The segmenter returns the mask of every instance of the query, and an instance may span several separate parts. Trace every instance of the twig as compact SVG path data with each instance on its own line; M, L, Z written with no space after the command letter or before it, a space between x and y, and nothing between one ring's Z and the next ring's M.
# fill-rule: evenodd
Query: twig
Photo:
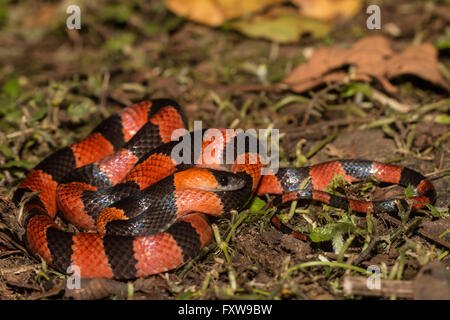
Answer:
M437 171L425 174L424 175L425 177L429 177L439 175L448 171L450 171L450 168L443 168L445 169L441 169ZM438 179L442 177L441 175L440 177L437 177L433 179Z
M354 260L352 264L357 265L364 261L368 258L372 251L375 247L377 243L381 241L381 237L377 236L379 235L374 235L366 249L360 253L358 257Z
M414 281L392 280L388 280L378 279L380 285L378 289L374 288L370 289L367 282L372 280L367 278L362 277L358 277L346 276L343 282L343 289L345 295L360 295L365 296L388 297L395 296L398 298L413 298L414 294Z
M192 259L186 264L178 275L180 278L184 278L184 277L190 269L191 270L194 265L210 251L211 251L214 245L210 245L205 247Z
M309 261L311 262L307 262L296 265L292 267L288 268L286 273L288 274L295 271L299 269L302 270L306 268L313 267L318 267L323 266L330 267L347 269L359 272L365 275L369 275L368 271L359 267L353 265L331 261Z
M435 242L448 249L450 249L450 242L447 241L431 234L423 230L418 229L414 231L426 238ZM397 226L401 225L401 221L397 219L386 214L382 216L392 223L396 224Z
M35 129L35 127L30 127L32 128L27 128L23 130L14 132L7 135L5 136L9 139L17 138L18 137L29 133L34 131Z
M333 120L320 122L320 123L310 125L305 128L301 130L297 127L293 128L284 128L280 129L280 133L284 133L294 138L298 138L307 136L309 134L313 134L318 132L323 132L327 127L338 126L343 126L351 124L360 123L364 124L376 120L371 117L369 118L364 118L360 119L358 118Z
M38 264L34 264L36 265L28 265L17 267L0 270L2 275L11 274L17 274L34 270L36 270L41 266Z
M314 95L308 104L304 117L300 126L301 129L304 129L307 125L308 122L310 118L311 112L315 105L319 103L320 99L329 92L340 87L343 83L344 82L336 82L335 84L329 85L315 94Z
M401 113L405 113L410 112L412 108L410 106L401 103L396 100L389 97L385 95L381 92L377 90L372 88L372 93L371 98L376 101L377 101L384 105L388 105L393 109Z
M11 250L13 251L0 252L0 258L1 258L11 255L23 253L21 250Z
M270 84L266 85L256 84L248 84L244 85L220 85L219 88L225 91L230 92L245 92L260 91L264 91L279 92L284 90L287 89L287 86L283 84ZM210 87L212 87L217 88L217 84L209 83L210 82L200 80L204 84Z
M110 79L110 74L107 70L104 74L103 80L101 88L100 97L99 109L104 116L108 115L107 114L106 107L105 109L106 103Z

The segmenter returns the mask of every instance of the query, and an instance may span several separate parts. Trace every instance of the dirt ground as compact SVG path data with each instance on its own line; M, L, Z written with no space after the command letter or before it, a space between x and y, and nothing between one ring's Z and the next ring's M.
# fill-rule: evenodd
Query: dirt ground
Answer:
M392 40L394 50L402 50L413 43L428 42L436 46L444 41L450 42L450 7L446 1L376 1L383 9L382 30L369 30L365 27L366 13L362 11L350 20L337 25L323 40L304 36L297 43L279 44L260 39L252 39L222 27L212 28L179 18L166 9L159 1L130 1L123 3L103 0L84 4L87 9L79 32L67 32L65 25L66 14L61 12L59 2L7 1L0 10L0 213L0 299L111 299L362 299L373 298L370 292L347 294L343 283L367 276L361 272L371 265L379 266L382 280L397 281L396 288L411 288L406 294L387 292L374 298L423 299L449 298L450 239L449 196L450 184L449 91L415 76L402 75L391 80L399 92L390 95L377 81L323 84L301 94L276 87L299 63L307 61L312 50L327 46L351 47L356 41L367 36L382 35ZM332 234L332 241L304 242L282 233L270 223L271 209L244 210L214 221L221 236L191 262L173 271L135 280L131 294L127 282L98 280L83 283L83 290L66 290L66 277L30 255L19 238L12 222L19 211L11 201L13 191L29 170L47 155L86 136L101 120L123 107L143 99L170 97L183 107L190 127L198 119L207 127L262 128L279 128L281 135L280 146L281 166L304 166L340 158L361 158L405 165L426 175L437 189L437 201L431 209L399 216L379 215L372 218L318 204L299 206L287 225L296 230L309 233L311 228L344 223L353 226L345 232ZM340 186L338 191L353 196L380 199L405 193L403 188L375 187L369 182L353 186ZM448 83L450 78L450 46L438 48L439 69ZM364 94L368 90L376 90L404 105L415 106L406 113L395 110L373 95ZM342 251L343 244L352 247L370 249L361 251Z

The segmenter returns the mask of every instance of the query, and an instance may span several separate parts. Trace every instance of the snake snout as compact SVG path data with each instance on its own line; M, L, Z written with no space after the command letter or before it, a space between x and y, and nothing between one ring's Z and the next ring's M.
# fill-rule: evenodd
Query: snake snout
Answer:
M224 171L220 171L212 170L211 171L216 179L217 183L216 190L219 191L232 191L241 189L246 185L246 181L241 177L238 175L234 173Z

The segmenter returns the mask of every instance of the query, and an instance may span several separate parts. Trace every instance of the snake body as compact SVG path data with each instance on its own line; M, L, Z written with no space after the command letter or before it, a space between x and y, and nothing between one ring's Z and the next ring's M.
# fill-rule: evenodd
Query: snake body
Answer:
M436 200L436 192L429 180L419 173L409 168L367 160L336 160L301 168L281 168L272 174L262 175L263 161L260 154L246 150L239 154L235 143L241 133L235 130L217 129L212 137L204 136L200 152L182 155L191 159L186 163L179 163L172 157L178 141L172 139L173 131L185 128L185 122L179 105L170 99L157 99L131 105L101 122L88 137L50 155L30 171L14 193L13 200L18 206L28 192L39 192L24 203L21 223L25 229L25 241L29 250L60 271L67 272L69 267L77 265L83 278L105 278L130 279L163 272L176 268L192 257L213 240L209 217L217 217L230 211L244 208L254 195L276 194L275 204L296 200L315 200L333 206L358 212L380 212L397 213L399 205L419 209ZM383 182L413 187L416 195L407 199L390 199L379 201L361 201L335 196L324 191L337 173L350 183L374 177ZM59 211L68 222L84 231L77 233L66 232L53 221ZM204 151L212 149L213 161L203 161ZM233 161L224 161L227 150L235 150ZM280 221L273 218L274 224L282 228ZM196 132L186 133L194 138Z

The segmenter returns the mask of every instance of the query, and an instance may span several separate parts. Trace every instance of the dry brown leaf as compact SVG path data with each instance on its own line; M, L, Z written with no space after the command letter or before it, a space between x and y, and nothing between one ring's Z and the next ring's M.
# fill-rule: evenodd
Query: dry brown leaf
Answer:
M404 51L392 57L387 61L386 70L386 76L390 79L401 75L410 74L417 76L434 84L440 85L448 89L447 83L441 75L438 68L438 52L432 44L428 43L424 43L422 44L412 45L404 50Z
M450 92L450 87L439 72L436 49L431 44L413 45L398 54L390 48L390 40L382 36L366 37L358 42L349 49L334 47L321 48L314 52L308 62L298 65L283 81L292 91L302 92L328 82L336 82L348 80L358 80L368 82L374 79L378 81L387 93L395 93L397 89L389 80L400 75L410 74L430 82ZM355 74L349 75L341 69L349 65L355 66Z
M442 263L438 261L433 261L424 266L423 266L415 280L414 285L414 300L450 300L450 272L446 270L446 266Z
M420 224L420 228L426 232L436 237L438 237L447 230L450 229L450 218L445 218L447 219L441 219L433 221L426 220L424 221ZM436 133L440 131L438 126L437 128L434 124L429 124L433 127L429 128L428 127L427 133L432 133L433 129L438 129ZM445 240L450 242L450 233L446 233L442 238ZM446 130L445 131L444 127L442 131L444 135Z
M288 0L205 0L166 0L165 2L167 7L176 14L187 18L196 22L212 26L219 26L229 19L240 17L262 9L270 5L286 2Z
M336 18L340 16L347 18L351 17L357 13L361 8L362 4L362 0L293 0L291 1L299 7L300 13L308 17L314 18L322 20L331 20Z

